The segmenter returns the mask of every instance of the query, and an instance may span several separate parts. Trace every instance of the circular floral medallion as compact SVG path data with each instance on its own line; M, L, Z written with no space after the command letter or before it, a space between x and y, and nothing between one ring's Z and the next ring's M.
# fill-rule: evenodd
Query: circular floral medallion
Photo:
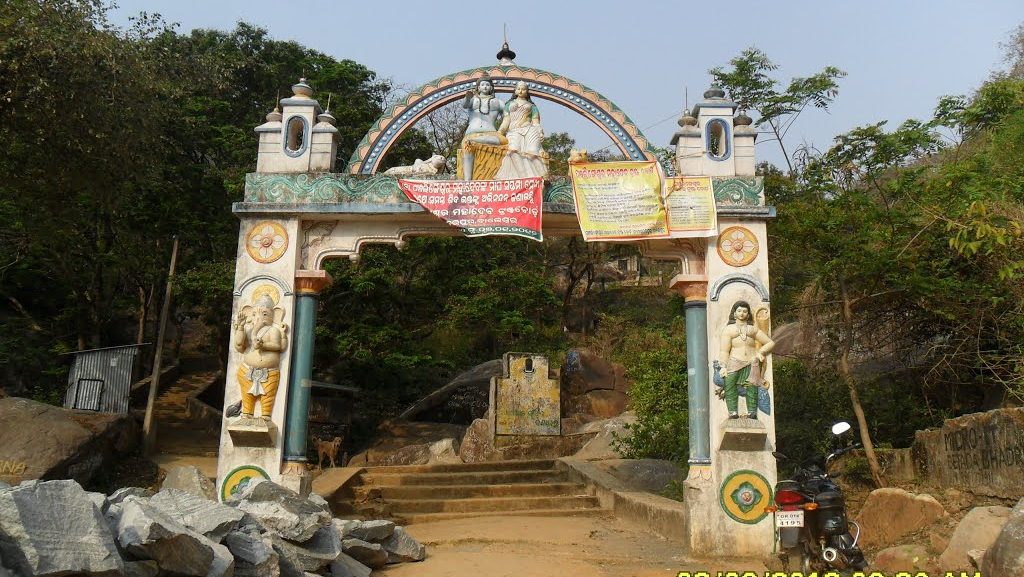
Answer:
M232 496L244 490L251 480L261 478L269 480L269 475L261 468L251 465L239 467L233 470L225 477L221 490L221 501L226 501Z
M719 236L717 250L723 261L732 266L739 267L751 263L756 257L758 253L758 241L753 232L743 227L736 226L725 229Z
M728 476L722 485L720 492L720 503L725 512L733 519L744 524L754 524L759 522L767 516L765 509L772 501L772 489L766 478L755 471L749 470L738 470Z
M247 252L255 261L265 264L273 262L280 258L288 248L288 234L280 224L270 221L262 221L254 225L250 230L247 236L246 243Z

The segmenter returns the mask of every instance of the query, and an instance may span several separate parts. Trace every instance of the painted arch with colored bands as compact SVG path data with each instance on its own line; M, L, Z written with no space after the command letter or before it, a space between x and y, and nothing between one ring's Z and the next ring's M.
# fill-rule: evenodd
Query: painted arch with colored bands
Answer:
M532 96L555 102L572 110L591 121L605 132L629 161L657 160L649 142L639 129L620 108L599 93L574 80L544 70L515 66L496 65L462 71L436 79L412 91L402 100L392 105L374 124L356 148L348 164L348 171L353 174L373 174L388 151L401 135L425 115L453 101L462 99L485 73L490 76L496 93L511 93L519 81L527 82Z

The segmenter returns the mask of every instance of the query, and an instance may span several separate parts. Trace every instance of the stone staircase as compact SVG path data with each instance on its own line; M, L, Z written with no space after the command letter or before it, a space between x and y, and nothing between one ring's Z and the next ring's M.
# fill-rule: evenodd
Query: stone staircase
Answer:
M403 524L492 515L569 516L605 514L596 497L583 485L570 482L567 471L560 469L555 460L525 460L482 463L367 467L333 497L332 506L336 515L343 516L353 514L368 518L388 518Z
M154 405L154 419L156 423L158 452L162 454L184 455L200 457L216 457L219 446L219 430L214 430L210 427L198 426L195 415L190 414L189 398L199 393L213 381L222 380L222 373L218 370L205 370L181 376L158 395Z

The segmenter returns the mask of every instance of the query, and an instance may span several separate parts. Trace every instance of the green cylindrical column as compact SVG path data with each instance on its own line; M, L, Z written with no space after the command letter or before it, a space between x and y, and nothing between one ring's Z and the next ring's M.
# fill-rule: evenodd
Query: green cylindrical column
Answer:
M707 318L707 305L705 300L694 300L684 304L686 327L688 381L689 441L690 457L688 462L692 464L710 464L710 446L709 401L710 394L708 360Z
M331 281L325 271L298 271L296 277L296 301L293 334L292 355L289 380L287 416L285 429L284 460L291 463L303 463L307 461L306 448L309 402L310 398L315 326L319 292Z
M707 282L703 276L678 275L673 281L673 287L684 297L688 382L689 464L710 464L710 399L709 358L707 328Z

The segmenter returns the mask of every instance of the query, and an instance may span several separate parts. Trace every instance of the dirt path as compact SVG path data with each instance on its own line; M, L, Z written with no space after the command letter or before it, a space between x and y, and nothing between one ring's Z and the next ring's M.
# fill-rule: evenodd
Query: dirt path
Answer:
M422 562L389 566L378 573L390 577L579 577L673 577L680 571L719 570L764 572L763 564L748 560L732 563L720 560L704 561L681 554L683 546L611 517L524 517L505 515L416 524L407 527L408 532L427 547L427 559Z

